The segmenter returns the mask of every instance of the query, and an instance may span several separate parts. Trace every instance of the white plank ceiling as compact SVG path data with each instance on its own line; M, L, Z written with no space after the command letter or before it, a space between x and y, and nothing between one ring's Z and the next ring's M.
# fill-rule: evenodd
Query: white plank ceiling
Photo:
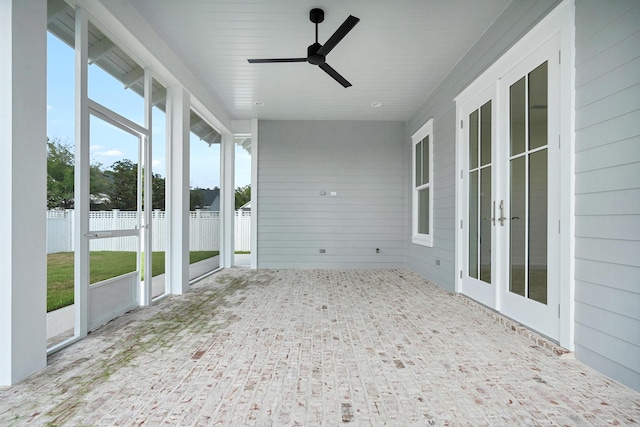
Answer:
M254 118L284 120L317 119L366 120L407 120L507 6L511 0L327 0L323 3L306 0L129 0L166 43L220 101L234 119ZM309 10L316 6L325 10L325 21L319 25L319 41L322 45L350 14L360 18L360 22L327 57L327 62L354 85L345 89L316 66L305 63L249 64L247 58L305 57L307 46L315 42L314 25L309 20ZM378 109L371 106L376 102L383 104Z

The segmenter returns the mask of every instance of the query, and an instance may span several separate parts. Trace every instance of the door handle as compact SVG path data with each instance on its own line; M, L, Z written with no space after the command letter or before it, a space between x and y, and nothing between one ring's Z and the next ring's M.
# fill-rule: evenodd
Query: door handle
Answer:
M499 222L500 220L500 225L503 226L504 226L504 221L508 219L504 216L504 200L501 200L499 207L500 211L500 216L498 219Z

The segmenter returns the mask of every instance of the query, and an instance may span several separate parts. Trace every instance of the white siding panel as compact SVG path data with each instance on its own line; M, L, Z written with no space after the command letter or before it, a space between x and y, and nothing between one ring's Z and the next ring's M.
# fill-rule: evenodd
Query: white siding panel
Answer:
M583 216L576 218L576 224L575 233L576 237L582 237L589 238L640 241L640 215L608 215L604 216Z
M629 317L591 305L580 303L576 303L576 315L580 318L587 318L591 320L590 324L592 328L616 338L631 343L637 343L640 338L640 320Z
M577 0L576 5L576 157L575 171L576 205L575 275L576 279L576 323L575 344L578 358L627 385L640 390L640 253L640 131L640 6L637 1L595 1Z
M640 267L618 264L613 264L599 261L576 259L576 280L605 286L630 292L637 292L638 288L638 278L640 278Z
M592 238L576 238L576 250L575 254L576 258L602 261L610 263L634 266L640 266L640 241L630 240L616 240L608 237L596 239Z
M621 365L633 372L640 372L640 348L633 343L615 338L610 335L584 325L578 324L576 327L576 340L580 342L584 342L585 338L595 343L598 347L603 349L599 354L610 359L615 358L617 364ZM637 378L637 374L634 376Z
M576 173L602 168L606 168L633 163L640 163L640 136L636 137L614 142L584 150L576 153Z
M630 164L625 164L603 168L594 169L576 174L576 194L592 193L608 191L635 189L640 188L640 163L632 163ZM640 145L637 150L640 151Z
M586 304L624 316L636 320L640 320L640 310L637 309L640 307L640 294L632 291L622 291L618 289L602 286L587 282L578 281L579 286L576 292L576 302ZM587 325L592 325L593 328L598 328L598 324L592 319L588 318L578 317L575 322ZM640 340L634 344L640 345ZM640 337L634 333L634 336Z
M263 268L361 268L404 267L406 258L404 238L406 231L404 215L405 199L404 122L259 121L259 142L260 152L258 176L260 187L258 229L258 267Z

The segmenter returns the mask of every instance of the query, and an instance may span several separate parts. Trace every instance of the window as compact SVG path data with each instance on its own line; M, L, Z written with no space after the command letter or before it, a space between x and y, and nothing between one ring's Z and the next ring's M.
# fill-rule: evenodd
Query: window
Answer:
M433 142L433 119L430 119L423 127L414 134L412 138L413 152L413 180L412 203L413 207L412 224L412 243L428 246L433 246L433 154L432 150Z

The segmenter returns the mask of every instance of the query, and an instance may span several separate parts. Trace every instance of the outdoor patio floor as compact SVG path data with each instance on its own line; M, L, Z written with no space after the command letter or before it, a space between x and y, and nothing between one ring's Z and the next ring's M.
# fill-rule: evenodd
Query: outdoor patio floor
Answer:
M640 394L603 376L553 346L461 296L450 294L405 270L255 270L236 268L217 273L192 286L188 294L166 298L149 308L141 308L116 319L79 342L50 356L47 368L7 390L0 391L0 425L184 425L277 426L334 425L492 425L638 425L640 421Z

